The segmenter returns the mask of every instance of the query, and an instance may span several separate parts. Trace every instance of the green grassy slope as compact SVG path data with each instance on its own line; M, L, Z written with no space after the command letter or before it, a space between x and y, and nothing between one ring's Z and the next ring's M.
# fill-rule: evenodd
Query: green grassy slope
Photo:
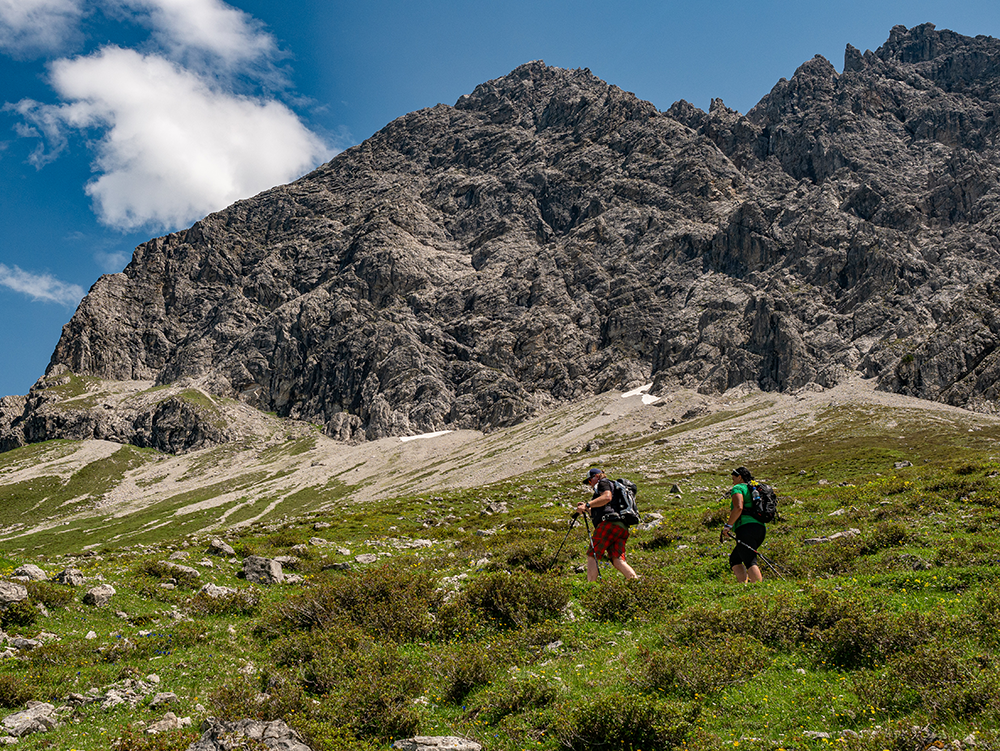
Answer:
M575 569L584 563L585 530L568 526L568 508L586 494L580 483L581 455L563 455L541 469L482 487L403 496L359 506L346 503L349 488L334 485L305 488L248 527L232 530L169 516L191 499L169 499L132 517L107 518L95 532L68 525L9 539L0 561L5 576L19 563L38 563L52 575L70 563L115 585L113 605L99 610L80 603L81 592L57 585L32 585L31 607L12 607L2 615L4 631L31 637L45 631L59 638L0 663L0 705L20 709L28 699L61 701L155 672L179 702L167 708L182 717L285 718L317 749L387 748L392 739L412 735L468 735L488 749L826 748L909 749L975 736L978 749L997 747L1000 712L1000 598L994 586L1000 555L1000 460L996 453L1000 422L963 413L867 406L833 406L770 428L765 451L741 421L718 460L673 473L662 470L687 443L695 423L607 444L593 460L638 483L641 512L661 515L659 528L633 532L627 557L643 578L628 585L608 566L594 585ZM730 464L744 462L779 491L781 520L771 525L762 551L774 565L761 586L736 585L725 561L731 546L718 544ZM21 739L22 749L186 749L196 729L144 738L141 725L162 718L146 696L135 708L83 705L59 729ZM30 508L47 515L87 503L80 471L10 486L6 525ZM260 587L233 576L246 554L296 555L300 585ZM155 457L127 450L86 469L92 491ZM203 494L238 493L277 478L266 473L233 479L222 490L207 470ZM30 451L65 455L71 447L57 444L0 455L0 483ZM173 550L186 551L200 577L180 577L158 564ZM209 537L229 539L238 557L199 565ZM239 590L218 601L195 592L208 581ZM856 535L812 546L803 541L852 529ZM709 417L721 430L742 411ZM65 557L92 539L94 556ZM505 502L508 513L484 515L489 502ZM375 564L356 563L362 552L381 556ZM204 512L216 520L229 505Z

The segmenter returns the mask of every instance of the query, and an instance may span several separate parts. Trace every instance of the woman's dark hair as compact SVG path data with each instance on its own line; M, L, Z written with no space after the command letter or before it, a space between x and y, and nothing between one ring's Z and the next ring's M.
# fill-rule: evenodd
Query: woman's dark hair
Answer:
M749 482L753 480L753 476L747 468L740 466L732 473L740 476L744 482Z

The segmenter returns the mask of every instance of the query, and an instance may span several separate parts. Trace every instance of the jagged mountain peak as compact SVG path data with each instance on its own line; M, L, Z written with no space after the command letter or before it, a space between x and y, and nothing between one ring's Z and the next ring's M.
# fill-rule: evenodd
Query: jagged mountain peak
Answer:
M578 128L599 122L607 127L613 127L626 120L644 119L658 115L655 106L594 76L589 69L570 70L547 66L541 61L535 61L520 66L506 76L481 84L470 94L462 96L455 105L456 109L486 113L494 124L506 123L536 130L551 128Z
M190 229L142 244L124 273L101 278L65 328L49 370L121 381L134 379L192 388L285 417L313 422L334 438L352 440L460 428L490 430L593 393L653 383L654 394L680 387L716 393L741 385L784 391L831 386L856 373L887 389L986 411L997 409L1000 335L995 267L1000 260L1000 131L991 94L1000 79L991 72L997 40L964 37L926 25L894 32L877 53L847 50L843 75L821 56L807 61L744 116L715 100L708 113L682 101L664 112L584 70L563 70L534 61L479 86L456 102L410 113L305 177L213 214ZM155 444L156 420L195 420L196 410L174 409L170 417L131 411L128 422L91 419L85 399L67 409L42 382L27 398L0 404L2 445L84 433L128 441L132 432ZM173 425L170 445L188 446Z

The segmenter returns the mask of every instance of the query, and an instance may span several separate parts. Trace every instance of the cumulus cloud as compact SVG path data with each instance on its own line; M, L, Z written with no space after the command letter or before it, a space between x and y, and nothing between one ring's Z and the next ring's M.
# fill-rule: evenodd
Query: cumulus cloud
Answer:
M23 115L41 128L57 132L59 128L102 131L104 135L96 145L95 171L100 174L86 186L102 223L125 230L148 226L171 228L181 226L267 188L296 178L330 155L328 148L283 103L236 95L218 88L206 79L165 58L109 46L90 56L58 61L52 65L51 83L66 104L48 106L26 101L17 106ZM53 134L48 142L62 145L66 140Z
M0 0L0 50L17 57L21 57L61 51L65 46L79 37L78 26L83 13L82 0Z
M249 15L218 0L117 0L121 7L137 12L147 14L156 40L170 57L184 62L190 67L204 67L206 63L216 66L220 64L230 70L241 70L272 58L277 54L277 46L272 36L265 31L261 23Z
M141 51L109 45L85 56L60 59L50 63L50 82L61 103L49 104L28 100L6 106L23 116L17 133L41 140L29 160L39 169L72 145L72 133L85 133L94 152L94 178L85 186L101 223L122 230L176 228L277 184L293 180L335 153L279 99L244 95L253 85L280 86L281 78L273 64L279 53L276 42L253 17L218 0L100 0L105 9L123 19L146 21L152 29L152 45ZM68 9L83 0L0 0L0 9L16 3Z
M48 274L34 274L24 271L17 266L9 267L0 262L0 285L29 296L34 300L57 303L71 307L75 306L84 296L84 289L78 285L65 283Z

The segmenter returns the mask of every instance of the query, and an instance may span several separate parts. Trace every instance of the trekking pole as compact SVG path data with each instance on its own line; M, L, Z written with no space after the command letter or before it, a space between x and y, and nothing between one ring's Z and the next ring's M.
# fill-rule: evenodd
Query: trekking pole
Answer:
M580 515L579 512L575 512L571 515L571 519L567 533L560 545L555 555L550 563L545 570L548 571L555 564L562 549Z
M737 543L749 549L753 552L776 574L783 580L787 581L777 568L764 556L757 550L753 548L741 540L736 539Z
M600 567L600 561L597 555L596 547L593 536L590 530L588 517L584 514L585 524L587 529L588 537L591 543L591 547L594 551L594 554L598 580L601 580Z

